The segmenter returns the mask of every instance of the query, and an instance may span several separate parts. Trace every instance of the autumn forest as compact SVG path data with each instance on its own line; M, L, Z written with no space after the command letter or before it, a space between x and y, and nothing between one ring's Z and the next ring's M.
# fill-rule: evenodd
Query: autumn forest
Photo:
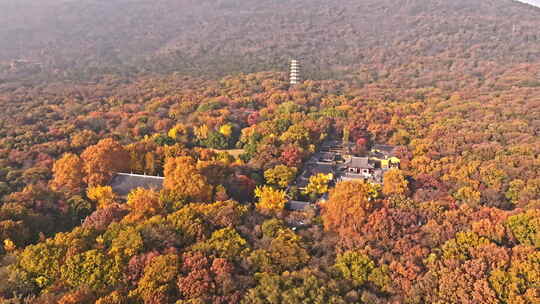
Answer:
M540 9L510 0L447 1L407 0L397 8L394 1L261 0L249 7L248 0L146 1L51 0L24 6L9 2L0 3L0 252L0 303L198 304L329 303L485 303L540 304L540 50ZM400 166L384 171L381 184L361 180L329 182L322 174L312 176L304 188L295 182L328 140L347 145L353 158L362 156L379 143L392 146ZM161 182L160 188L134 187L124 194L114 190L119 172ZM302 83L289 85L288 60L294 57L302 63ZM40 17L23 24L24 15L7 17L7 10L23 11ZM288 208L290 200L310 203L303 211Z

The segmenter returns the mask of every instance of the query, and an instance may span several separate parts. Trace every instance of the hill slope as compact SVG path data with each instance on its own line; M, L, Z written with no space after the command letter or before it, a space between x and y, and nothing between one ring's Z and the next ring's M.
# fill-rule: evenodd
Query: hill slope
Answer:
M0 74L0 212L0 304L250 303L540 303L540 114L539 9L509 1L341 1L331 4L321 1L171 1L0 0ZM315 174L326 169L308 161L320 157L315 151L330 139L349 141L353 154L363 158L375 144L393 144L401 165L385 173L381 184L330 181L334 176ZM117 171L165 177L163 190L135 189L126 198L116 196L108 185ZM288 56L301 58L309 80L290 88L284 70ZM304 211L290 211L285 208L287 199L321 202ZM292 182L299 175L310 179L305 191ZM38 86L21 80L46 81ZM255 70L269 71L231 75Z
M71 78L96 75L105 72L131 73L148 71L163 72L177 71L198 76L212 76L241 72L283 69L289 57L302 58L310 76L316 78L334 77L345 71L355 71L361 68L395 68L413 61L426 66L418 72L458 70L470 72L484 63L509 64L537 61L540 57L540 37L536 29L540 28L540 9L510 0L447 1L414 0L401 2L397 5L391 0L333 1L312 0L274 1L222 0L218 1L166 0L148 1L144 0L84 1L54 0L46 3L25 0L0 3L0 60L4 77L16 78L41 71L45 74ZM16 59L28 59L42 64L10 68L9 63Z

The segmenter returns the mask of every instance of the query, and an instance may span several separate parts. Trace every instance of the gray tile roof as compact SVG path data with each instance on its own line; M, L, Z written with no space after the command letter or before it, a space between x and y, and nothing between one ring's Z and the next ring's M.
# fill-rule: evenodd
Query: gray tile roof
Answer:
M299 211L303 210L312 204L308 202L298 201L294 201L292 200L287 203L286 208L293 211Z
M309 185L309 180L304 178L299 177L296 181L295 185L299 188L303 188L307 187L308 183Z
M325 161L330 162L335 161L336 157L336 154L332 152L322 152L324 153L320 153L319 161Z
M396 147L391 145L385 145L377 144L372 147L372 150L378 150L387 155L391 155L393 154Z
M143 175L132 174L124 173L117 173L113 178L110 184L114 192L119 195L124 196L130 193L133 189L140 188L157 190L158 191L162 189L163 185L164 178L163 177Z
M311 175L320 174L318 173L326 174L333 173L335 172L334 167L332 164L318 163L316 164L314 164L310 169Z
M327 148L340 147L341 143L340 141L334 140L328 140L324 142L323 142L321 146L323 148Z
M365 157L353 157L346 163L345 164L347 167L365 169L373 169L374 167L374 165L369 162L369 158Z
M308 185L310 177L320 173L327 174L331 173L334 175L336 174L336 170L335 166L331 163L324 163L319 162L315 163L309 163L305 166L304 171L296 178L295 185L300 188L304 188Z
M341 181L350 181L363 180L367 179L363 176L365 175L357 174L346 173L342 175L341 175L339 179Z

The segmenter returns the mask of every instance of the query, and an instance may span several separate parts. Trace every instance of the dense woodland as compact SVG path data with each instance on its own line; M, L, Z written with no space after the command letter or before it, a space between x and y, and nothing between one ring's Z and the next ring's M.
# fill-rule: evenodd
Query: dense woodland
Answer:
M206 43L216 45L216 54L259 54L237 58L239 64L229 70L224 64L237 65L223 57L199 56L197 73L215 68L214 77L199 76L181 68L182 61L168 55L147 60L170 67L159 72L159 65L131 74L99 55L100 60L77 53L85 47L67 38L57 48L81 60L57 69L67 71L59 78L46 71L25 74L10 70L0 89L0 303L217 303L540 303L540 63L539 10L509 1L408 1L396 8L387 1L338 1L258 1L245 10L282 8L267 23L285 27L293 22L291 9L309 2L327 18L302 19L290 35L328 30L313 38L320 67L304 62L309 74L324 65L330 68L296 86L288 87L286 74L261 65L246 69L253 57L270 66L273 59L291 55L279 52L287 37L268 38L261 30L259 40L234 34L253 25L253 16L227 19L222 11L238 12L237 6L246 1L200 1L187 16L221 14L209 27L231 22L221 37L208 38L212 30L200 34L199 44L191 44L194 59ZM376 142L399 146L400 169L387 172L382 188L365 182L343 182L331 187L314 178L305 194L287 186L325 139L348 137L357 151L364 151ZM162 191L136 189L126 197L116 195L108 184L115 171L166 176ZM355 30L359 24L347 22L366 6L373 16L385 5L389 20L377 19L372 31L379 30L388 38L370 42L373 32ZM152 22L142 19L140 25L153 24L158 32L171 21L163 7L174 8L190 1L157 1ZM301 213L284 209L287 199L302 196L315 200L327 191L329 200ZM78 5L113 6L131 1L65 1L53 1L76 15ZM415 25L408 37L392 30L396 18ZM88 74L80 69L89 61L101 67ZM185 54L190 31L177 40ZM138 10L146 1L134 1L125 14ZM241 47L249 40L262 51ZM99 41L99 27L87 39ZM485 9L482 18L474 18L478 8ZM48 21L44 18L30 21L26 26ZM131 20L117 20L119 30ZM323 38L344 44L325 45ZM136 40L133 49L146 51ZM297 50L310 51L301 42ZM22 54L13 43L13 54ZM129 56L130 48L118 47ZM277 50L263 43L275 43ZM110 71L100 69L110 64Z
M164 74L176 72L202 78L285 69L289 57L301 58L310 79L355 79L363 82L380 73L390 73L389 69L403 67L409 78L417 78L420 86L433 86L431 81L468 76L482 79L484 68L502 71L515 64L535 62L540 59L539 8L510 0L401 0L397 6L394 0L341 0L337 1L315 0L110 0L46 0L2 0L0 6L0 81L23 80L41 81L50 79L95 81L104 73L123 75L146 75L150 72ZM27 63L14 64L14 60L27 60Z

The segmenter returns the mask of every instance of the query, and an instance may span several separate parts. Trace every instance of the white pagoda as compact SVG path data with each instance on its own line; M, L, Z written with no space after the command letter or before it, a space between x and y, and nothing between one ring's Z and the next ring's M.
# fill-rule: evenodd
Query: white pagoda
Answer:
M298 60L293 59L293 60L290 61L290 85L292 86L297 84L300 83L300 68Z

